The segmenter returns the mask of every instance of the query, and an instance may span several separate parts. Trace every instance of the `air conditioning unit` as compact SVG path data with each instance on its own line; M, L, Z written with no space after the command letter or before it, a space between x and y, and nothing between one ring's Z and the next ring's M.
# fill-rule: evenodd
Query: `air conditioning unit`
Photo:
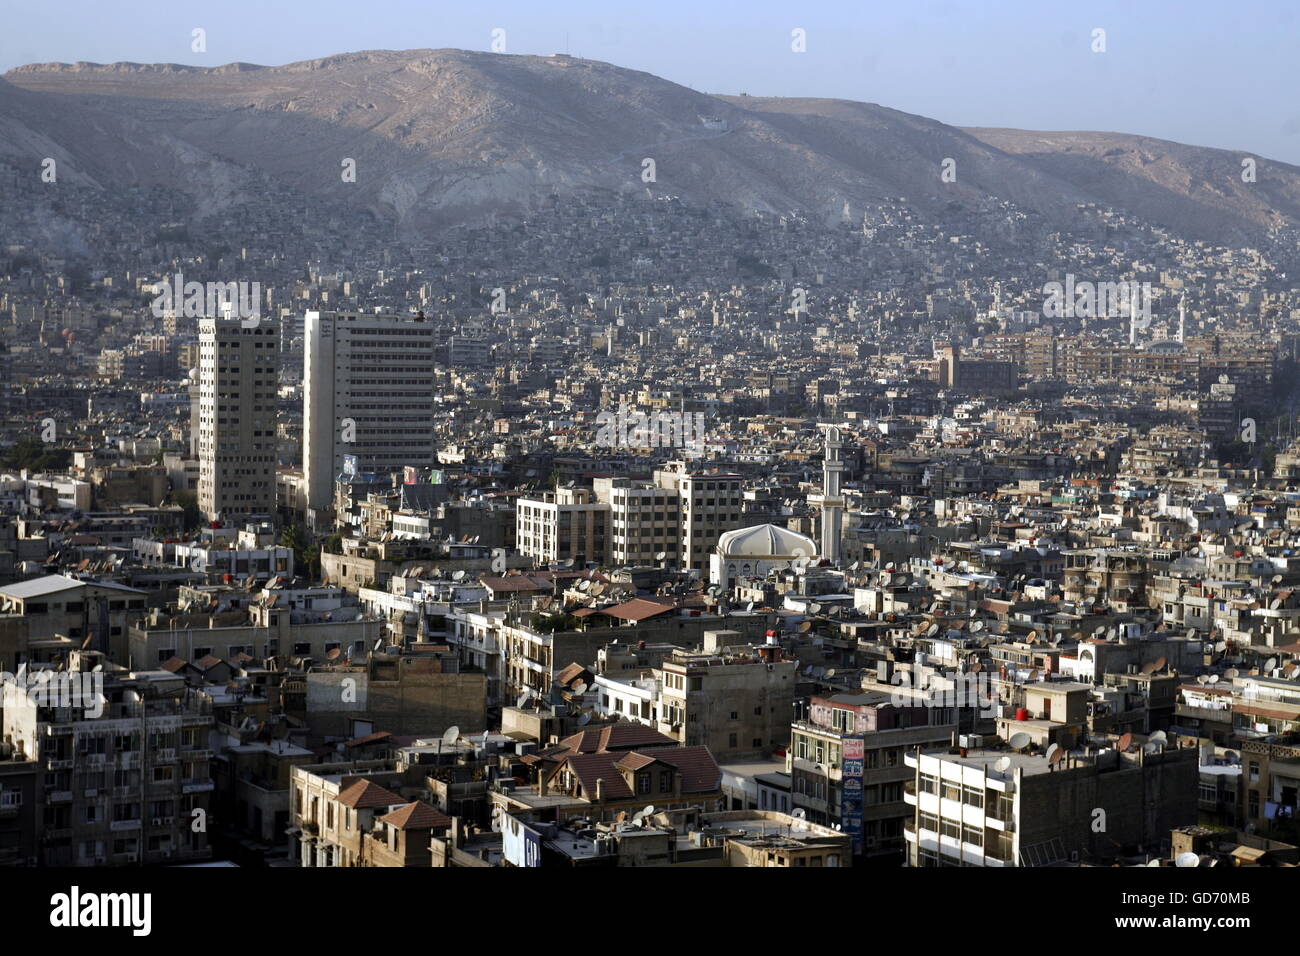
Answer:
M156 827L163 824L163 818L152 818L152 825Z

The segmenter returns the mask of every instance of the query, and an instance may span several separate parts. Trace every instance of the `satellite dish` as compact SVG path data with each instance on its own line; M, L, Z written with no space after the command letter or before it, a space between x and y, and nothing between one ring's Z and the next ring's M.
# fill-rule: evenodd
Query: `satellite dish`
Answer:
M1158 730L1149 736L1149 742L1163 744L1167 742L1167 736L1163 730Z
M805 621L800 624L798 629L800 633L806 633L811 629L813 625L811 621Z
M1265 664L1265 671L1270 672L1278 667L1278 659L1275 657L1271 657Z
M802 808L796 808L792 811L791 816L794 821L791 826L792 831L801 832L807 829L806 816L806 811Z
M580 715L577 721L577 726L584 726L590 722L591 718L591 714L583 711Z
M457 582L462 581L466 576L466 570L455 570L452 575L452 579Z
M818 666L813 670L813 675L819 679L823 677L825 673L825 668Z
M1175 862L1177 867L1186 868L1196 867L1200 865L1200 858L1198 854L1188 851L1178 855Z
M809 611L814 614L822 612L822 606L818 602L814 602L809 604ZM746 609L748 610L752 610L752 604Z
M444 743L453 744L459 740L460 734L460 730L458 726L452 725L442 734L442 739Z
M1219 682L1219 675L1215 674L1211 674L1207 679L1207 684L1213 685Z
M813 676L814 672L814 665L810 664L804 669L805 676Z
M1063 761L1067 753L1065 749L1054 743L1048 748L1047 755L1046 753L1048 766L1055 766Z
M591 585L591 581L587 579L584 579L578 583L577 587L578 591L587 592Z
M984 622L981 620L976 620L971 622L969 630L973 633L977 633L983 630L984 626Z
M1157 859L1149 860L1145 867L1159 867L1161 864L1161 860L1157 858Z
M1012 762L1009 756L1000 757L995 763L994 768L999 772L1006 772L1010 767Z
M660 551L655 554L655 561L664 561L667 557L667 551Z
M573 693L581 695L587 691L588 687L587 683L583 680L579 680L572 686Z
M926 631L926 636L931 637L935 636L939 630L939 625L936 623L932 623Z
M1029 746L1032 741L1030 735L1024 732L1017 732L1010 737L1008 744L1013 750L1020 751Z
M825 678L831 678L835 676L836 672L835 668L829 668L825 673Z

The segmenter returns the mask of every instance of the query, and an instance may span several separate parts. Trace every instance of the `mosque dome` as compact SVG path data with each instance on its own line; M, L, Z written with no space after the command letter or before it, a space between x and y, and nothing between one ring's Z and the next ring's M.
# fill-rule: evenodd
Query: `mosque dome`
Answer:
M720 537L717 548L720 553L729 557L774 558L790 558L802 555L811 558L819 553L818 545L811 537L770 523L726 532Z

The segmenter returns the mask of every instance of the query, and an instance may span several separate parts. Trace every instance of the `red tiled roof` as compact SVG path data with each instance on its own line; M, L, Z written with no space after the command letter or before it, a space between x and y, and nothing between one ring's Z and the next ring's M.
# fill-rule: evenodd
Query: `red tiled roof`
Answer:
M713 757L705 746L685 746L687 747L670 748L654 752L655 758L676 767L681 774L681 789L683 793L711 792L720 789L722 773Z
M440 829L450 827L452 820L439 810L422 801L414 801L381 817L379 821L404 830Z
M561 684L568 685L584 673L589 671L587 667L577 663L571 663L565 667L556 675L555 680Z
M603 780L603 789L604 799L626 799L634 795L623 776L615 766L615 762L618 755L609 753L598 753L582 754L574 753L567 757L566 764L578 779L590 799L595 799L598 780Z
M616 762L616 766L631 771L635 771L655 762L657 758L644 754L635 752L631 752L626 754Z
M338 798L339 803L353 809L361 809L390 806L403 803L404 799L372 781L364 779L356 782L341 792Z
M678 741L646 725L630 721L624 721L597 728L587 729L562 740L561 746L572 752L585 753L632 750L650 746L676 746Z
M600 613L623 620L632 621L639 621L670 613L676 610L676 604L667 605L643 598L636 598L624 603L601 609Z

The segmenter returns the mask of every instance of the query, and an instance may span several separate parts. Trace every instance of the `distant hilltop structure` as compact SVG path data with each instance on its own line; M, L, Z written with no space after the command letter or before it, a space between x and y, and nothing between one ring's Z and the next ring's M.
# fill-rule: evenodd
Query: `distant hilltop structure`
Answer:
M723 119L715 116L700 116L699 118L702 125L709 130L723 132L729 131L729 122Z

